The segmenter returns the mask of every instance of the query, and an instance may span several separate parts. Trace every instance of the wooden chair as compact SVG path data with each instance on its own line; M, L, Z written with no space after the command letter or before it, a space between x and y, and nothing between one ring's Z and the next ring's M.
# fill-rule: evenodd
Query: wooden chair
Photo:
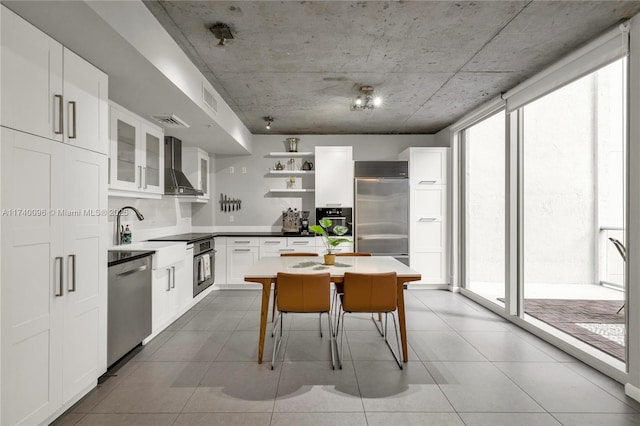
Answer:
M385 319L383 336L400 369L404 369L400 360L401 348L396 318L394 312L397 308L397 280L395 272L366 274L346 272L344 276L344 292L341 296L341 314L336 325L337 332L341 321L340 342L338 352L338 364L342 369L342 353L344 334L344 314L349 313L385 313ZM387 339L387 332L388 314L392 315L394 323L397 343L397 353L393 349Z
M321 318L322 314L326 313L328 317L332 368L335 369L334 352L334 337L332 331L332 325L330 311L330 273L316 274L299 274L277 273L277 283L279 290L279 296L277 300L278 316L275 321L276 325L275 330L276 339L274 346L271 368L273 369L277 353L282 339L283 317L283 313L319 313ZM320 320L320 337L322 337L322 325Z
M280 256L283 257L296 257L300 256L301 257L318 256L318 253L304 252L290 252L286 253L281 253ZM277 295L277 281L274 287L274 299L272 307L272 322L273 322L275 318L275 314ZM273 331L272 333L272 338L273 336ZM275 331L275 327L274 325L274 329Z
M336 324L337 322L337 303L339 299L339 295L343 294L343 287L342 283L334 283L335 291L332 303L332 309L336 309ZM366 252L342 252L340 253L336 253L336 257L347 256L364 256L368 257L372 256L372 253ZM379 313L378 317L378 321L381 321L381 317ZM336 332L337 334L337 329Z

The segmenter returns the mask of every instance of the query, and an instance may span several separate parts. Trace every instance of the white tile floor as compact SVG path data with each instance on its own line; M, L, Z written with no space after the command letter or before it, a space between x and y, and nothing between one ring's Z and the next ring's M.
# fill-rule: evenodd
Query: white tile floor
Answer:
M458 294L434 290L407 290L406 294L409 361L400 371L370 320L364 317L352 317L346 322L347 336L343 370L332 370L330 365L329 340L317 334L317 316L288 315L285 324L285 337L274 370L269 369L273 339L267 337L265 364L256 363L260 299L255 291L215 291L124 364L118 371L60 418L55 425L557 425L640 425L640 404L626 397L621 385Z

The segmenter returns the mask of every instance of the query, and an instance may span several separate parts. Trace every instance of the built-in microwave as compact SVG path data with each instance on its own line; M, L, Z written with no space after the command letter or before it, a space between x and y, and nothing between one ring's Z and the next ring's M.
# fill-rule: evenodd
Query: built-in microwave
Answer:
M353 215L352 217L353 210L351 207L337 208L331 208L316 208L316 222L319 224L320 219L330 219L332 222L331 232L334 226L345 226L349 229L345 235L352 236L353 220Z

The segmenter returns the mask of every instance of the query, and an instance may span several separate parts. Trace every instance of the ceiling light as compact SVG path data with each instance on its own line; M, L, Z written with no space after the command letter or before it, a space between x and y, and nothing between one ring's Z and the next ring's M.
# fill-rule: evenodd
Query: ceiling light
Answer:
M382 99L378 96L374 96L374 90L372 86L362 86L360 89L360 94L353 101L351 107L351 111L357 111L369 109L373 109L382 105Z
M267 117L263 117L263 119L266 123L265 128L268 130L272 129L271 128L272 122L274 121L273 117L269 116L265 116Z
M218 45L224 46L227 40L235 39L229 26L226 24L218 22L210 27L209 28L212 33L219 39Z

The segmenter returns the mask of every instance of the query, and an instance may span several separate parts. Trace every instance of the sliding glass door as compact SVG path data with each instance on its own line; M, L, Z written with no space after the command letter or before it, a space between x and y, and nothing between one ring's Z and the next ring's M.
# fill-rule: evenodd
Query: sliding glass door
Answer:
M463 131L465 174L464 178L465 198L465 274L466 288L492 303L504 306L505 299L505 112L501 111L469 127Z
M621 59L524 106L521 113L522 143L522 213L524 318L541 327L551 327L621 361L625 360L624 270L625 182L625 60Z

